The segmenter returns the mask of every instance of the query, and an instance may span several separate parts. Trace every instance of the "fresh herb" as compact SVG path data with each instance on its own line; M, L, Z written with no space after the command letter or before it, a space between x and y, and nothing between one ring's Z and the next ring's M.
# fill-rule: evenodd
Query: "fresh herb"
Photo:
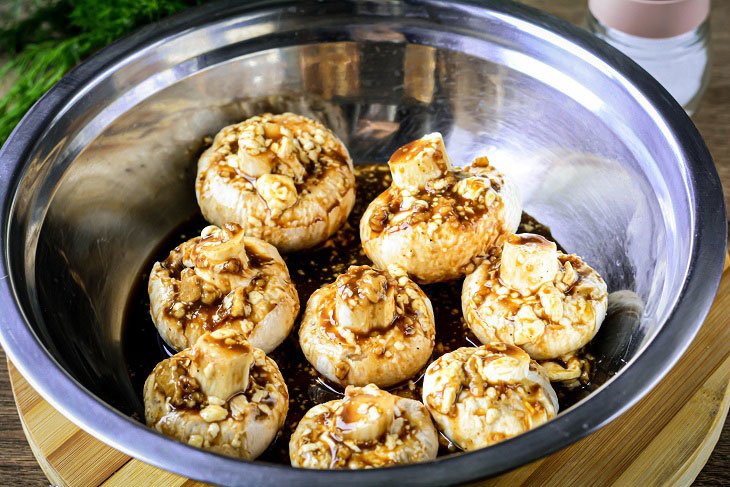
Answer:
M5 15L12 19L0 25L0 51L5 51L10 59L0 68L0 78L12 80L9 90L0 100L0 145L4 142L25 113L45 92L79 61L101 48L126 35L143 25L152 22L201 2L200 0L58 0L22 2L29 12L22 13L21 0L17 0Z

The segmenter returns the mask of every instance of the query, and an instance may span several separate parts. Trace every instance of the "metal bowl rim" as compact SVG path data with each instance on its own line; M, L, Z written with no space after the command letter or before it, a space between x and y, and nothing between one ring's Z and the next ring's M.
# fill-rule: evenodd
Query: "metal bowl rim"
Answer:
M53 87L33 106L13 132L0 152L0 192L3 220L0 272L0 340L9 358L35 390L72 421L113 447L153 465L196 479L217 483L261 482L269 484L293 481L314 484L349 481L359 485L384 481L433 485L464 482L500 473L537 459L565 447L610 422L646 395L680 358L698 331L711 305L720 280L726 242L726 220L724 200L716 169L700 135L683 110L650 75L621 53L577 27L538 10L511 2L500 1L487 5L471 0L459 0L452 5L519 19L566 39L601 60L636 87L671 129L691 165L688 170L695 225L690 264L681 294L671 314L651 343L609 383L569 412L530 432L486 449L440 458L429 463L362 471L324 471L304 470L258 462L246 462L196 449L165 437L123 415L100 401L66 372L48 353L31 328L19 304L10 271L9 230L16 192L35 144L75 94L114 67L123 64L138 50L194 27L231 15L289 3L283 0L256 2L243 6L223 0L188 10L146 27L100 51L75 68ZM423 4L442 4L437 0L425 0Z

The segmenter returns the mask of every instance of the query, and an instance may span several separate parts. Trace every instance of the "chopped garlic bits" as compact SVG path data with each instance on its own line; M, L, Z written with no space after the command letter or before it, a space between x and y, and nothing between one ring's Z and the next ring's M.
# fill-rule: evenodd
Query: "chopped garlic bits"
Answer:
M304 355L317 371L330 380L341 385L364 385L372 383L385 387L407 380L425 365L433 350L435 333L434 316L430 301L417 285L410 279L402 268L392 265L386 270L378 270L368 266L352 266L334 282L321 287L309 299L299 332L299 340Z
M226 224L221 228L210 226L205 228L200 237L196 237L175 248L165 260L154 265L149 278L149 291L152 317L160 334L167 343L178 350L191 346L204 333L221 328L233 329L243 334L254 347L270 352L280 344L290 332L299 309L298 296L285 264L275 247L257 238L244 236L242 229L237 224Z
M288 409L288 391L277 365L260 350L251 346L240 333L229 329L220 329L201 336L193 346L159 363L147 379L144 386L145 417L147 425L166 435L193 446L232 456L250 460L260 455L274 438L284 422Z
M436 458L438 450L437 432L426 409L420 402L390 394L371 384L364 387L347 386L344 398L318 405L309 410L300 422L291 438L289 447L291 463L296 467L326 469L353 469L383 467L420 462Z
M512 236L505 243L501 256L496 253L478 267L476 271L465 279L462 292L462 306L466 322L482 343L500 341L520 346L535 359L553 359L574 352L589 342L598 331L606 313L607 303L607 287L600 275L575 255L565 255L558 251L555 244L538 235L521 234Z
M472 450L485 447L529 430L555 417L558 411L557 397L542 368L522 350L512 345L494 342L478 347L464 347L443 355L429 366L424 377L423 392L423 401L440 430L459 447L465 450Z
M440 134L434 133L401 147L392 156L389 162L393 183L387 190L371 202L361 220L360 233L364 251L379 268L392 264L400 265L419 283L429 283L455 279L471 272L479 265L491 249L500 246L506 236L517 230L521 216L521 201L516 185L490 165L486 158L478 158L462 171L453 169Z
M561 387L569 390L577 388L590 382L592 370L592 362L594 358L591 354L584 351L576 351L554 359L540 360L539 362L551 382L559 382Z
M342 141L320 123L308 118L291 113L274 115L267 113L224 128L217 134L211 147L205 151L199 160L196 187L198 201L205 219L217 225L232 221L241 225L247 235L258 237L271 243L283 252L305 249L323 242L343 224L353 207L355 198L355 180L350 156Z

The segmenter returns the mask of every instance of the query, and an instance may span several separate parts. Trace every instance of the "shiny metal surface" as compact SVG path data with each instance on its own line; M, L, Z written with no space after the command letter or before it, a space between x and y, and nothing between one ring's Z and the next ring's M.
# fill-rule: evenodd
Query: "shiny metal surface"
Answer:
M196 479L227 485L346 482L355 486L386 480L401 484L437 485L474 480L529 462L581 438L617 416L651 389L681 355L699 328L716 291L724 255L726 223L721 187L709 154L686 114L653 79L621 54L567 23L510 2L272 2L208 4L147 28L97 54L63 79L31 110L0 152L0 196L3 200L2 257L0 264L0 339L10 358L38 391L74 421L108 443L147 462ZM453 160L463 163L482 152L519 182L526 211L548 225L564 247L579 254L604 275L611 291L611 314L596 339L602 388L543 427L485 450L442 458L428 464L360 472L316 472L234 460L198 450L163 437L127 416L142 408L129 380L120 347L122 315L132 283L146 257L170 230L196 210L193 184L196 158L205 135L263 110L297 112L319 118L345 140L356 163L384 162L396 147L431 131L442 131Z

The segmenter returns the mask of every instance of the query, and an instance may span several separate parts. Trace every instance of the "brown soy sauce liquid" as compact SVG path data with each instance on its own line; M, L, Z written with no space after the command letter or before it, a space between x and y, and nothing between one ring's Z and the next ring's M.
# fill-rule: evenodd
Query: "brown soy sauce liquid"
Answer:
M356 165L357 195L355 206L345 225L324 244L313 250L285 255L284 258L299 295L302 313L311 294L323 285L332 282L351 265L371 264L361 247L359 236L359 222L368 204L392 183L387 164ZM172 249L184 241L199 235L202 229L209 224L198 214L169 235L149 258L132 291L125 311L122 345L130 377L141 404L144 382L157 363L173 354L159 336L150 316L147 286L150 270L155 262L164 260ZM285 424L273 442L258 460L289 465L288 442L302 415L316 404L340 398L343 392L341 387L324 382L303 356L298 343L298 321L296 327L283 343L269 355L278 364L289 391L289 409ZM436 327L436 342L431 361L457 348L481 344L464 322L461 309L462 279L450 282L425 285L420 286L433 304ZM556 386L562 411L587 395L596 385L589 384L569 391ZM391 389L393 393L419 400L421 396L421 385L424 369L408 382ZM553 241L550 230L523 212L519 232L537 233ZM442 436L440 455L452 453L457 450Z

